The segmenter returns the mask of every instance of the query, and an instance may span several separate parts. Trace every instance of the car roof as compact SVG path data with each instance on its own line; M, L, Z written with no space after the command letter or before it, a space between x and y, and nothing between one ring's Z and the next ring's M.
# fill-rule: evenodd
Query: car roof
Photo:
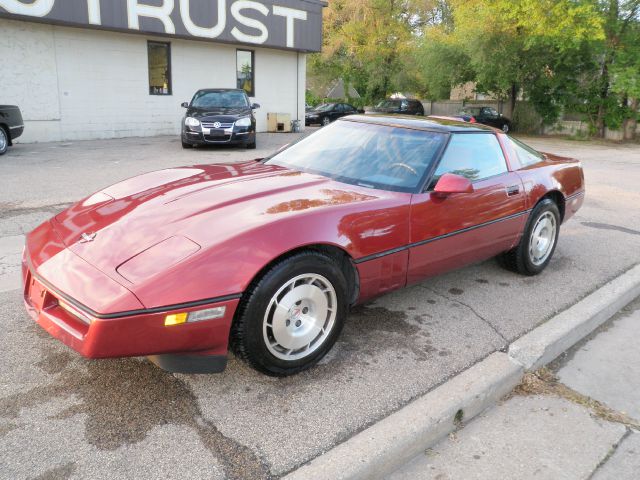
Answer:
M204 89L199 89L198 92L244 92L244 90L243 89L225 88L206 88Z
M415 116L401 115L368 114L366 115L352 115L338 119L341 121L348 121L399 127L413 129L444 132L446 133L453 132L494 132L496 129L481 124L458 121L451 119L426 117L422 118L416 118Z

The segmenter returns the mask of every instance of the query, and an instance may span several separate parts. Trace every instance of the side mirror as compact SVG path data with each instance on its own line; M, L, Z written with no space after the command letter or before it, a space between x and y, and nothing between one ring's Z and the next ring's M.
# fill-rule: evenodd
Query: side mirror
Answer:
M435 195L442 198L455 193L473 193L474 191L473 185L469 179L465 177L456 174L446 173L440 177L433 191Z
M187 102L183 102L181 105L182 108L187 108L189 107L189 103Z
M251 106L252 109L259 109L260 107L260 105L256 103L253 103Z

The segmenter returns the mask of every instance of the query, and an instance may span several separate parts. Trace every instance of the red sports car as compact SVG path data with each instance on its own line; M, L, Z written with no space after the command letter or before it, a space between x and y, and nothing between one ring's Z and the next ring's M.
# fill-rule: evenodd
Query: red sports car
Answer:
M138 176L99 191L42 224L27 236L23 265L25 305L33 318L49 333L88 358L147 356L165 370L194 373L215 372L225 369L229 345L254 368L269 375L289 375L310 367L329 351L339 334L351 305L462 266L498 255L507 267L526 275L539 274L552 259L561 224L579 210L584 198L584 177L579 161L538 152L499 131L481 125L441 120L375 116L347 116L266 159L236 164L221 164L167 169Z

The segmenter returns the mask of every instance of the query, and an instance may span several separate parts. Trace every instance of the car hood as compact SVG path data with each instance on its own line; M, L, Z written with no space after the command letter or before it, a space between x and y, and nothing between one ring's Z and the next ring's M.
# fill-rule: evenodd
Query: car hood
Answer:
M236 107L232 108L220 107L215 107L204 109L195 108L191 107L187 112L187 116L200 119L206 119L210 117L240 117L250 115L252 112L251 108L247 107Z
M237 164L221 164L167 169L138 176L107 188L80 202L59 214L51 222L66 246L93 266L121 282L136 283L144 275L149 263L171 261L176 262L217 245L228 244L234 238L272 222L282 221L311 210L343 208L383 198L389 193L341 183L322 176L304 173L253 161ZM142 262L124 263L155 246L160 246Z

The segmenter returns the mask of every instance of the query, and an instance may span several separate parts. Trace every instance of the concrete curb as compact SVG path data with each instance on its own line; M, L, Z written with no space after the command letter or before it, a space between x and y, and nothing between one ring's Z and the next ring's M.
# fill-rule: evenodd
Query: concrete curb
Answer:
M560 354L581 340L613 316L618 311L640 295L640 265L637 265L625 273L611 281L571 307L512 343L509 348L509 356L512 360L530 371L536 370L557 358Z
M523 372L522 367L512 362L505 353L497 352L391 415L358 434L285 477L288 480L308 480L369 479L378 478L394 470L454 430L461 411L463 420L474 417L507 394L520 382Z
M497 352L391 415L354 436L286 476L284 480L337 480L376 479L384 477L455 430L461 411L463 423L468 421L504 397L520 382L525 371L535 370L548 363L596 329L640 294L640 264L605 285L576 304L511 344L508 354Z

